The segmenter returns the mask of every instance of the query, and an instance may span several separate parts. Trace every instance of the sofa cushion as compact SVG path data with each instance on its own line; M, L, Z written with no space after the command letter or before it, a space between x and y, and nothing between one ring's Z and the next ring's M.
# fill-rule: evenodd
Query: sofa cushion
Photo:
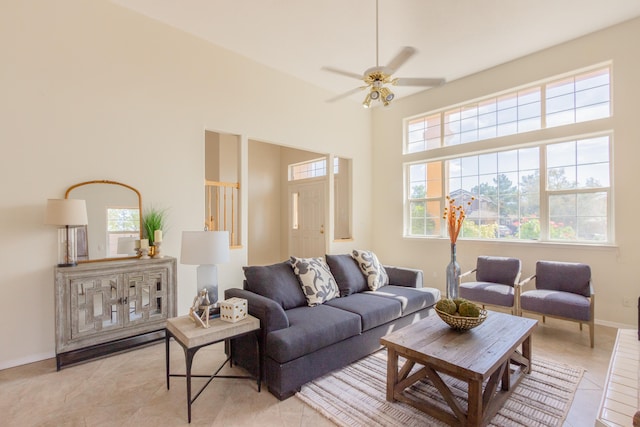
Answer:
M590 266L586 264L548 261L537 261L536 266L536 288L569 292L587 297L590 296L590 287L591 273Z
M514 307L514 288L512 285L508 285L490 282L464 282L466 283L461 283L459 289L460 297L473 301L481 303L509 307Z
M521 261L516 258L489 256L480 256L477 258L476 271L476 282L486 282L497 283L510 286L514 286L515 283L520 275L521 269Z
M365 294L383 298L393 299L401 303L403 316L432 306L439 300L440 296L439 290L432 288L411 288L402 286L388 285L373 291L366 291Z
M267 356L280 363L285 363L361 333L361 318L356 314L329 306L325 304L312 307L300 307L286 311L290 327L271 332L267 337L265 351Z
M367 280L353 257L348 254L331 255L327 254L325 257L327 263L335 279L340 290L340 296L344 297L352 294L368 290Z
M392 285L417 288L422 288L424 280L422 270L403 267L403 268L386 265L384 267L389 279L389 284Z
M589 321L591 316L589 298L569 292L556 291L550 290L532 290L521 293L520 300L521 309L535 312L546 315L563 317L576 320Z
M291 257L290 261L294 271L300 283L308 305L313 306L319 305L323 303L339 296L339 290L335 280L326 262L321 257L313 258L303 258Z
M246 280L245 289L275 301L281 305L286 310L297 307L306 305L307 301L303 293L298 280L291 267L290 262L287 261L266 266L247 266L243 267Z
M351 312L360 316L362 324L362 331L366 331L401 317L402 313L402 307L400 301L389 298L380 298L362 293L358 293L345 297L335 299L326 303L327 305Z
M352 250L352 256L356 261L363 274L364 274L367 280L368 288L372 291L374 291L381 287L389 284L389 278L384 268L374 253L370 251L360 250Z

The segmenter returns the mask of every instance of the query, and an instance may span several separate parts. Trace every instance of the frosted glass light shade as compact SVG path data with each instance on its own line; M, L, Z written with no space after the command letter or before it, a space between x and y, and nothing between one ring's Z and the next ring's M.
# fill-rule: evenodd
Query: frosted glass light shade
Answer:
M181 264L200 265L214 265L229 262L230 258L229 243L229 235L228 231L183 231L182 235L181 256Z

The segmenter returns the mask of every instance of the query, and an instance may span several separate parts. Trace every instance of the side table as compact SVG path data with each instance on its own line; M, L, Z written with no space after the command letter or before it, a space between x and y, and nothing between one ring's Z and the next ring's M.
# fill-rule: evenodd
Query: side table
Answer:
M232 339L260 330L260 320L250 315L246 318L235 323L231 323L216 319L210 320L210 328L196 327L193 321L186 315L167 320L165 337L166 349L166 371L167 389L170 390L170 377L186 377L188 422L191 423L191 405L214 378L240 378L253 379L257 381L258 393L261 388L261 351L258 339L258 368L257 377L230 375L217 375L228 361L232 367L232 360L233 350ZM229 356L212 375L192 375L191 371L193 358L198 350L203 347L217 343L223 341L228 341ZM169 345L171 336L184 348L186 365L186 374L170 374L170 362ZM210 378L192 399L191 381L192 377Z

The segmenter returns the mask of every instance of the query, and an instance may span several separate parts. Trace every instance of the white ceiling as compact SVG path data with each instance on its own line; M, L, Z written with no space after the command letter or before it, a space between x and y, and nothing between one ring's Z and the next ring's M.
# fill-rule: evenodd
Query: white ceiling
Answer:
M442 77L450 81L606 27L640 16L640 0L379 0L379 65L385 65L404 46L414 46L418 52L396 72L395 77ZM376 0L111 0L114 2L264 64L331 91L328 98L361 86L358 80L324 71L320 67L329 66L359 74L376 64ZM394 87L397 98L425 88ZM359 93L350 98L361 102L363 95Z

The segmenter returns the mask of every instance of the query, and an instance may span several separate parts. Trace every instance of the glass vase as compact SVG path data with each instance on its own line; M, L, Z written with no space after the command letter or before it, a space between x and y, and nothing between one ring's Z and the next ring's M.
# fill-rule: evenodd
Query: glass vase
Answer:
M459 298L459 284L461 272L460 266L457 262L456 257L456 244L452 243L451 246L451 260L446 269L446 297L452 299Z

